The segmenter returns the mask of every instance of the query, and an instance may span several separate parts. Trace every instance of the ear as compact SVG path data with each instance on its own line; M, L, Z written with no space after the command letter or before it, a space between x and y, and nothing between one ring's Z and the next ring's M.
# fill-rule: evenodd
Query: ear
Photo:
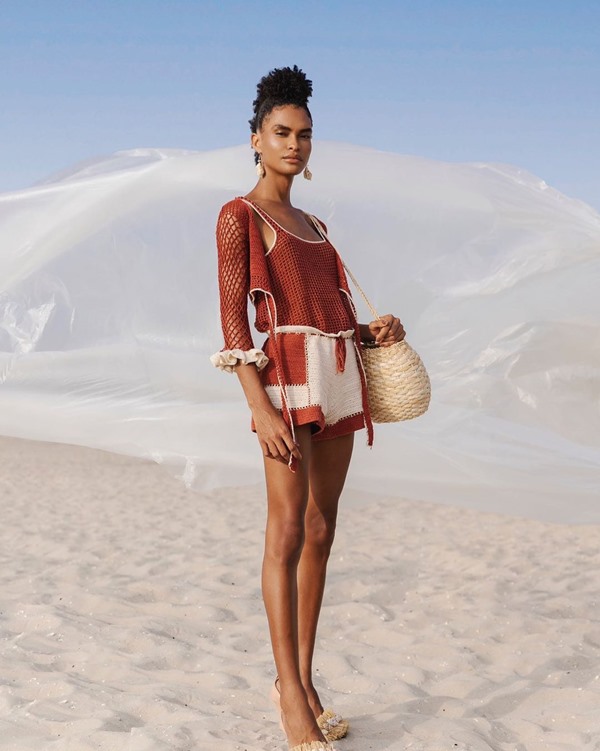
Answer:
M260 136L256 133L252 133L250 141L251 146L255 151L260 150Z

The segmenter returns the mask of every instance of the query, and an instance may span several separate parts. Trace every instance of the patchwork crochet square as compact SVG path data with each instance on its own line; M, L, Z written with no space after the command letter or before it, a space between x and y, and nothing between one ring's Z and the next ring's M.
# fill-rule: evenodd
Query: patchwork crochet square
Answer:
M332 337L306 327L284 326L285 331L277 334L282 371L286 386L287 403L294 426L314 423L313 440L324 440L364 428L364 421L360 373L354 350L354 331L350 329ZM271 359L260 376L271 403L282 412L284 405L275 362ZM266 341L264 350L269 354L270 339ZM251 429L255 430L254 421L251 419ZM340 348L344 351L340 358Z
M294 425L314 423L313 440L322 440L363 428L367 428L367 444L373 445L373 429L367 398L366 381L360 348L360 332L354 305L341 259L326 237L318 220L312 218L319 239L308 240L289 232L252 201L239 197L222 206L217 225L217 241L221 321L225 346L210 358L215 366L231 372L238 363L255 364L272 404L281 411L295 441ZM256 313L254 325L257 331L269 334L262 350L254 347L247 311L248 296L254 305ZM260 229L260 222L265 222L272 232L273 242L265 249ZM252 419L251 429L256 430Z

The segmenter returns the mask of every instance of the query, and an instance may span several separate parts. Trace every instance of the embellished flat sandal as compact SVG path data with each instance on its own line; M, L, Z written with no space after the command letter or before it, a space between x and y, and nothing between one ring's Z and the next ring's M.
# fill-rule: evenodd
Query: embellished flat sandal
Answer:
M313 742L304 743L295 746L290 749L290 751L336 751L328 742L316 741L311 741Z
M333 741L341 739L347 735L349 724L347 720L330 708L326 708L323 712L317 719L317 723L323 734L328 741Z
M316 720L319 727L328 742L338 740L346 736L349 728L349 722L331 708L326 708ZM277 675L271 690L271 700L280 711L280 693L278 685L279 681L279 677ZM282 721L280 716L280 728L284 730ZM296 751L296 747L302 751L306 751L296 746L292 751Z

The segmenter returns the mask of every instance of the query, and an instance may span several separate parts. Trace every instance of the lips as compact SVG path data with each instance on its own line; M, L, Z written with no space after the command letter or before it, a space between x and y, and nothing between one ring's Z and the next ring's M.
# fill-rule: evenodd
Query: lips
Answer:
M298 157L284 157L284 160L287 161L296 163L300 163L302 160Z

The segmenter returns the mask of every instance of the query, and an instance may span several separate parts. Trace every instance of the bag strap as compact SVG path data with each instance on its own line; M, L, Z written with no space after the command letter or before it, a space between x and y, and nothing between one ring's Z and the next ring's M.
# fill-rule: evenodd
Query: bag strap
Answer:
M311 214L308 214L314 225L317 231L321 236L321 237L329 242L338 256L345 270L348 274L356 287L361 294L374 317L374 320L381 320L376 310L367 297L353 274L348 267L335 247L329 239L323 227L316 217Z

